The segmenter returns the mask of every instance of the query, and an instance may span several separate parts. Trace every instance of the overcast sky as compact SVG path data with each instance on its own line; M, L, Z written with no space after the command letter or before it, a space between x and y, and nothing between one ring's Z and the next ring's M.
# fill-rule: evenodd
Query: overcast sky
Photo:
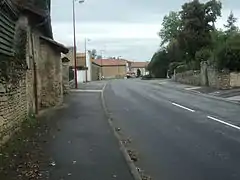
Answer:
M161 23L164 15L168 14L169 11L173 11L180 10L182 4L188 0L85 0L85 3L80 4L76 2L76 18L77 40L78 52L84 52L84 39L87 38L91 40L87 43L87 49L97 49L100 54L100 50L104 50L104 56L121 56L125 59L139 61L145 61L149 60L154 52L159 48L160 40L157 34L161 27ZM72 15L72 0L52 0L52 22L55 40L59 41L67 46L73 46ZM222 18L218 19L217 26L220 27L226 22L227 17L231 10L233 11L236 17L240 17L240 0L222 0L223 5Z

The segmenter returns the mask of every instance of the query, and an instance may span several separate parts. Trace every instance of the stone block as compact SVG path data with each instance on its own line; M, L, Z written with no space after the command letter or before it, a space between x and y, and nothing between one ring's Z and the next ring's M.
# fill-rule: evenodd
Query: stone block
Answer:
M6 90L3 84L0 83L0 93L6 93Z

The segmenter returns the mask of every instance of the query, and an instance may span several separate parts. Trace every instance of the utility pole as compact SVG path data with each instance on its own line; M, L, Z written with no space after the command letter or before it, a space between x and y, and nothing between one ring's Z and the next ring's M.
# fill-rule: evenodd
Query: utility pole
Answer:
M77 62L76 53L77 49L76 44L76 22L75 7L75 1L77 0L73 0L72 2L73 6L72 9L73 7L73 30L74 46L74 70L75 82L75 86L76 90L78 88L77 79ZM82 1L79 1L79 3L84 3L84 0L80 0Z

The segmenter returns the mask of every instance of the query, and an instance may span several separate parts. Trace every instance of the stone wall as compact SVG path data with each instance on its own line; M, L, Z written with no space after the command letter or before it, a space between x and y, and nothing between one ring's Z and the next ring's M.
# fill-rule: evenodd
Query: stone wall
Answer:
M63 60L62 65L62 72L63 86L63 92L64 94L68 94L69 92L70 87L69 84L69 62L64 62Z
M206 63L202 63L201 66L201 70L199 71L189 71L175 74L174 79L174 80L185 84L189 84L199 86L199 85L213 87L219 89L228 89L236 87L240 87L240 73L234 72L231 73L227 70L225 70L219 71L212 67L207 65Z
M3 84L0 84L0 144L2 144L7 141L10 137L20 126L22 122L26 119L28 114L27 107L26 86L26 81L24 77L19 83L19 86L14 90L10 92L7 92L6 89Z
M228 71L219 71L213 68L209 67L207 70L208 81L208 85L211 87L213 87L219 89L229 89L230 87L230 75Z
M240 87L240 73L234 72L232 73L230 73L230 86L233 87Z
M182 73L177 73L175 76L175 80L178 82L186 84L197 85L201 85L201 82L200 71L196 71L190 70L191 71L187 71Z
M62 65L61 56L59 52L60 51L54 50L49 43L41 39L40 44L40 55L37 66L38 76L38 91L40 95L39 98L39 105L40 109L58 105L62 103L63 99L63 95L62 76Z

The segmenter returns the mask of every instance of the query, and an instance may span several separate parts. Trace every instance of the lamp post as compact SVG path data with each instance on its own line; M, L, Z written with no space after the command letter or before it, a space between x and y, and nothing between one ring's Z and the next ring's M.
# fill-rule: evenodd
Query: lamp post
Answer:
M77 65L76 50L76 21L75 8L75 4L76 0L74 0L72 1L73 7L73 32L74 36L73 34L74 38L73 36L74 40L74 70L75 82L75 86L76 90L78 88L77 79ZM84 0L79 0L81 1L77 1L80 3L84 3Z

